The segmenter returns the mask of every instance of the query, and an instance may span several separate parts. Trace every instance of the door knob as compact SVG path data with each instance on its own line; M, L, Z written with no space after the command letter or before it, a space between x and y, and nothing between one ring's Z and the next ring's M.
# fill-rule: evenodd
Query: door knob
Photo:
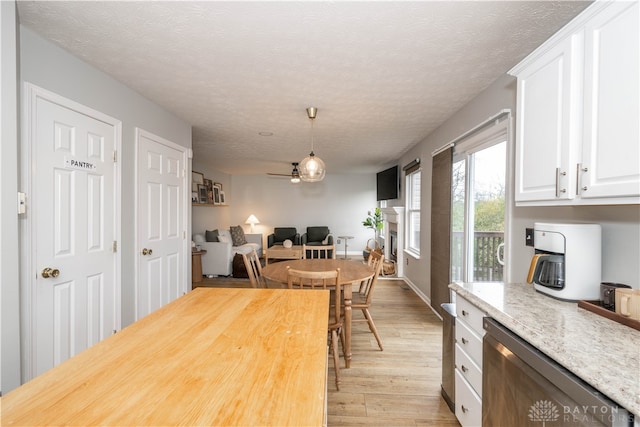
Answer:
M51 277L55 278L59 276L60 272L58 269L53 268L49 268L47 267L42 270L41 274L43 278L47 278Z
M142 253L142 255L151 255L152 253L152 249L143 248Z

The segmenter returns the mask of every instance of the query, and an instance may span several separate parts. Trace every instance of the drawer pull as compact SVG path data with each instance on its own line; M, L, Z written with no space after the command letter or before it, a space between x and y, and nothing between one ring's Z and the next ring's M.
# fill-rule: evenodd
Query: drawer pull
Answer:
M462 311L462 315L464 316L468 316L469 314L467 311L463 310Z
M468 372L468 368L467 368L463 365L462 364L461 369L464 373Z
M468 408L464 407L464 405L461 405L461 409L463 413L464 413L468 412Z
M463 337L462 336L461 340L463 344L467 344L469 341Z

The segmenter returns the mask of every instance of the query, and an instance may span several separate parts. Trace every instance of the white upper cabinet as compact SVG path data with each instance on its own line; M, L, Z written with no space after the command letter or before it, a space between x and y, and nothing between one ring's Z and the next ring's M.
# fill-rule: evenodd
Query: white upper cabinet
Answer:
M582 198L592 198L626 196L638 196L640 192L640 94L639 79L640 73L639 58L640 46L639 21L640 9L638 1L624 3L616 3L601 12L587 23L585 29L585 41L584 106L584 133L581 170L579 174L578 193Z
M618 204L640 203L639 80L639 47L638 1L605 2L595 3L510 71L517 79L516 168L516 204L521 205Z

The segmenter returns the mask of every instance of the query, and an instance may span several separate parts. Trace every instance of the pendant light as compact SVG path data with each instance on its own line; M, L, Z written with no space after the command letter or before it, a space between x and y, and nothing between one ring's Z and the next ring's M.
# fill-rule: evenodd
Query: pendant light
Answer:
M311 153L300 162L299 168L300 178L306 182L313 182L322 181L325 175L325 164L319 157L315 156L313 149L313 122L317 113L317 108L314 107L310 107L306 109L308 117L311 122Z

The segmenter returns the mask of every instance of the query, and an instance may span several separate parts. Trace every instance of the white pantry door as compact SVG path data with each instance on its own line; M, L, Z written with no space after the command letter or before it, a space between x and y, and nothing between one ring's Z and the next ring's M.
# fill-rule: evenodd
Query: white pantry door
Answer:
M137 241L138 276L136 298L136 320L141 318L186 293L188 270L185 258L191 254L186 252L186 215L187 209L185 168L186 160L186 148L138 129L136 137L138 150L137 155L138 168L137 221L138 236Z
M30 292L32 298L30 340L31 375L36 376L109 336L119 328L119 312L120 308L115 247L116 235L116 169L114 154L120 129L119 122L108 123L95 117L102 116L61 97L54 101L37 94L30 97L29 134L33 162L31 171L32 199L27 212L28 218L34 224L31 249L33 265L36 269ZM34 89L32 93L45 93Z

